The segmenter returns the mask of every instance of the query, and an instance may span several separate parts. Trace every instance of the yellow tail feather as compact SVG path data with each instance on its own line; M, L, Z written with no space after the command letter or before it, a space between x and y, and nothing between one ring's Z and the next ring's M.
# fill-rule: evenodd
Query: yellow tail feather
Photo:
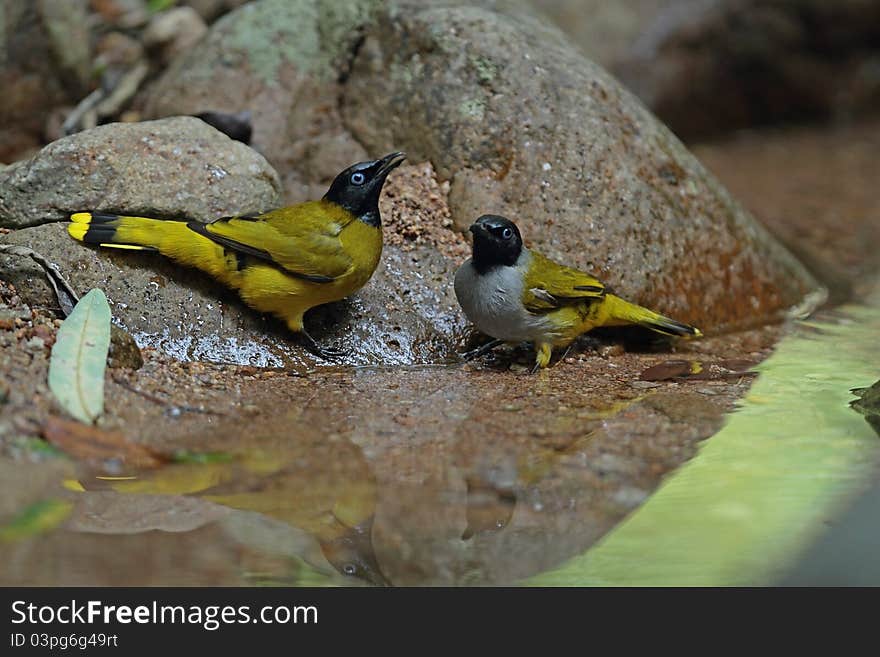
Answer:
M68 226L67 229L70 236L79 241L84 241L84 237L89 227L92 217L91 213L85 212L73 213L70 218L71 222Z
M702 332L697 328L662 315L648 309L626 301L614 295L608 294L605 299L609 320L606 324L625 323L637 324L666 335L692 337L702 337Z

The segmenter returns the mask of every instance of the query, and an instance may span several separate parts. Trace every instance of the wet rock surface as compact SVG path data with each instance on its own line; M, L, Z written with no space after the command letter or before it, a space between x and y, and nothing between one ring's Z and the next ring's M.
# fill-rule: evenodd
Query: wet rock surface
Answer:
M587 55L607 68L640 97L678 135L691 138L756 124L799 119L837 119L874 111L880 98L880 79L877 74L880 63L880 3L875 0L844 0L836 3L811 0L718 0L626 0L612 3L599 0L552 0L532 3L536 9L554 20Z

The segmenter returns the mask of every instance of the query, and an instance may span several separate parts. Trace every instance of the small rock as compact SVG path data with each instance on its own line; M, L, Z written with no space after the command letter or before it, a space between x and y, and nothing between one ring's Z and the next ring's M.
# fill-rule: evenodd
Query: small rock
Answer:
M167 10L153 17L143 34L143 43L150 50L158 53L162 63L166 64L183 52L189 49L199 41L208 30L203 19L193 8L184 6Z
M136 342L129 333L115 325L111 325L111 337L107 362L108 366L115 369L124 368L136 370L143 366L143 358L139 348Z
M9 330L15 328L16 322L15 323L16 317L15 313L11 310L7 309L0 309L0 330Z
M204 112L194 115L198 118L202 120L231 138L249 145L252 134L251 115L251 111L243 111L236 114L220 112Z
M661 387L661 384L653 381L638 380L631 382L631 387L639 389L650 389L654 388Z
M147 23L150 14L145 0L91 0L91 5L101 16L104 20L117 27L124 29L137 28Z
M139 62L144 56L144 48L140 41L121 32L115 31L107 34L100 38L96 45L95 67L101 70L114 69L127 69Z
M18 228L67 219L70 213L85 210L125 211L133 214L206 220L233 214L258 212L278 206L280 179L263 157L239 142L234 141L194 117L177 118L133 124L109 124L66 137L48 145L29 161L18 163L0 172L0 225Z
M24 346L26 350L32 353L36 353L44 351L46 346L44 339L36 336L32 337L25 342Z
M624 345L620 343L616 343L612 344L602 345L597 348L597 352L601 357L606 359L623 355L625 351Z
M643 371L640 375L640 379L644 381L662 381L687 376L695 371L699 371L699 364L684 360L669 360L650 367Z

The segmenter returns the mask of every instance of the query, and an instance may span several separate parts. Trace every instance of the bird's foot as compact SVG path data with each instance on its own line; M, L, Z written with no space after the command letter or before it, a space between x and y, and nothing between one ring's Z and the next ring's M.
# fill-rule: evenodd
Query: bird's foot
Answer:
M496 347L504 343L504 341L500 339L494 339L489 342L477 348L461 354L462 359L466 361L470 361L480 357L485 354L490 352Z
M348 350L339 349L331 347L325 347L321 345L316 341L304 330L299 333L303 345L309 352L325 360L331 361L335 361L345 357L350 354Z

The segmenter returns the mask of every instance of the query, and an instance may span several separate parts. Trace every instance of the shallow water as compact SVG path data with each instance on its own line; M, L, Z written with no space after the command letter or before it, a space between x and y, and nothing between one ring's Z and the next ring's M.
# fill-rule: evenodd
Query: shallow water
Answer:
M877 339L880 334L880 287L862 304L841 307L834 313L806 323L780 343L775 353L758 367L761 374L725 427L702 446L697 456L672 476L643 507L622 523L596 547L557 570L532 579L534 584L627 585L766 585L782 579L818 535L831 530L847 505L877 476L880 459L880 441L872 424L850 407L854 387L867 387L880 378ZM822 572L814 571L812 583L859 582L855 571L843 579L822 580Z
M866 357L880 324L877 310L847 309L833 321L805 326L785 339L728 425L701 448L696 458L676 472L721 425L732 400L748 387L748 380L634 384L646 362L665 360L667 354L629 354L606 360L593 355L533 376L508 371L504 355L498 365L323 370L304 378L279 375L255 380L246 398L263 412L247 418L196 412L183 423L178 413L163 413L144 425L146 443L159 450L185 450L175 463L138 473L111 462L90 469L58 457L35 466L0 462L0 474L20 495L4 505L18 510L0 542L0 579L6 584L366 585L560 583L766 583L803 548L835 507L860 487L880 451L880 443L864 419L847 407L848 389L880 374ZM599 539L636 508L636 513L598 544ZM650 498L663 475L672 473L665 485Z
M537 377L463 367L340 370L305 379L285 378L263 386L262 395L249 401L273 411L245 421L199 415L200 427L191 433L165 436L169 445L208 455L205 463L177 463L147 472L124 471L115 466L92 472L60 459L36 466L17 466L17 474L70 507L54 529L43 527L0 545L0 577L5 583L178 584L314 583L425 584L508 584L555 565L584 550L621 517L644 500L663 474L692 454L695 442L716 430L724 408L723 395L706 395L690 390L625 388L611 407L605 404L617 378L614 363L602 363L606 379L590 387L562 374L565 366ZM22 469L40 468L40 479L27 478Z

